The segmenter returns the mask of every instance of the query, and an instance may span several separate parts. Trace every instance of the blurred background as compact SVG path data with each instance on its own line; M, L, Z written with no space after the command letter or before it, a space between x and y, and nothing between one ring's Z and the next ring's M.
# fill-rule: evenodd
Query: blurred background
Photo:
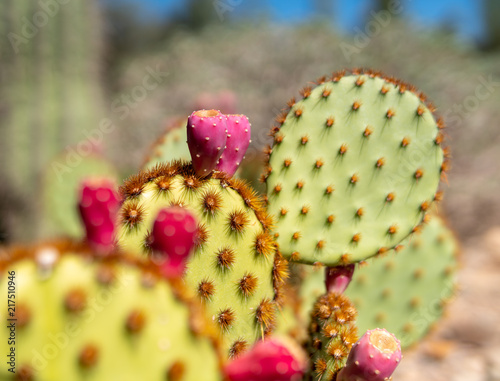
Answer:
M444 185L445 197L440 208L464 244L464 269L464 284L474 284L460 298L463 309L477 318L453 317L438 336L437 344L416 353L405 368L404 379L411 380L413 372L421 378L423 362L427 368L426 379L500 380L500 361L487 353L500 353L500 343L498 303L492 307L492 298L500 299L493 286L500 259L500 0L288 0L1 0L0 13L0 243L51 237L64 230L72 195L64 196L81 170L113 174L119 181L138 170L156 140L175 117L185 117L197 108L218 108L227 113L245 113L253 124L253 141L245 165L252 181L261 170L261 149L269 142L267 133L281 107L309 81L346 67L370 67L411 82L428 95L446 121L448 140L452 154L452 168ZM75 237L80 233L78 226L68 229ZM461 350L451 351L456 344Z

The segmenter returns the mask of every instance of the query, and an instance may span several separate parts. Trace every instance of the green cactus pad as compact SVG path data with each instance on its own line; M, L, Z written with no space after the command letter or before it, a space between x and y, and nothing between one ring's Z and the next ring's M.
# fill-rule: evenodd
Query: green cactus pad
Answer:
M190 302L183 295L182 284L168 282L161 278L152 265L115 256L104 259L94 258L91 253L64 243L53 245L41 245L35 248L15 251L16 259L0 263L2 274L0 285L6 291L9 283L8 271L15 272L14 281L16 285L15 311L16 319L16 371L20 378L11 375L3 365L0 369L0 379L99 381L119 380L130 381L141 379L154 380L220 380L219 360L216 349L217 337L204 336L202 331L207 325L197 303ZM3 324L0 334L2 351L9 354L7 340L9 331ZM2 308L2 317L8 316L6 302Z
M345 364L350 350L352 346L357 340L357 328L354 322L356 315L356 310L348 298L343 295L333 293L329 293L319 297L313 307L309 329L310 336L307 348L311 359L310 380L329 381L335 380L336 374Z
M269 231L271 222L263 207L263 203L243 181L228 177L225 173L216 172L205 178L197 177L191 165L175 162L170 164L161 165L132 177L121 188L125 199L121 211L122 221L118 237L118 244L126 250L144 256L148 251L148 236L159 210L170 205L180 205L192 211L199 223L198 243L195 252L188 262L185 278L187 285L205 305L210 317L221 331L224 347L230 355L236 353L232 348L247 347L272 329L275 321L275 293L287 268L276 253L276 245Z
M187 119L179 118L170 123L163 135L157 140L149 150L149 151L142 169L152 169L156 164L167 163L176 160L184 160L188 161L191 158L187 143L187 131L186 129Z
M273 128L274 142L269 158L269 165L265 176L270 213L277 216L278 243L285 257L308 264L321 263L331 266L359 262L400 243L422 219L424 214L434 199L443 166L441 121L436 121L423 95L416 95L411 86L367 72L347 76L337 75L328 81L322 79L314 89L303 89L303 100L289 102L290 109L277 119L281 126Z
M429 221L415 233L402 242L401 248L389 252L379 257L370 259L355 270L353 278L345 293L354 303L358 312L357 324L361 332L377 328L385 328L397 336L403 347L407 347L419 341L442 316L445 303L453 296L455 287L455 273L458 266L457 260L458 244L453 234L438 216L429 216ZM303 279L300 294L303 302L301 316L306 317L312 309L312 300L324 292L324 269L315 270L307 266L296 264L295 269L300 266Z
M107 160L97 155L93 154L86 157L79 158L81 161L70 166L67 161L67 155L63 155L53 160L51 165L46 171L44 181L43 196L44 218L44 230L46 235L64 235L74 238L78 238L82 237L84 233L77 207L78 194L80 185L85 178L92 177L104 177L112 179L118 179L117 170Z

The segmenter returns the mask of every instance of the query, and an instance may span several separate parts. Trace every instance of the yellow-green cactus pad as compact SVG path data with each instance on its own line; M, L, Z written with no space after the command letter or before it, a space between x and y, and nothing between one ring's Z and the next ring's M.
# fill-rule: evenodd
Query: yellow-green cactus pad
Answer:
M173 205L179 205L191 211L198 220L199 230L195 252L188 262L185 278L188 287L205 305L210 318L219 329L228 355L234 355L237 348L245 348L272 330L275 323L275 292L286 274L286 264L276 252L276 245L269 230L272 222L264 209L262 200L241 180L230 178L225 173L215 172L203 179L196 175L190 164L175 162L158 166L148 171L144 171L126 181L122 188L122 193L125 199L121 211L121 226L118 235L118 244L128 252L135 252L139 256L146 256L150 251L148 244L151 228L160 209Z
M89 252L70 244L59 243L54 245L40 245L34 248L13 250L14 257L0 263L1 271L0 286L6 291L10 282L15 282L15 311L3 303L1 316L4 321L13 312L16 326L15 344L8 345L9 329L3 323L0 334L2 352L7 354L14 345L16 356L16 375L11 374L4 363L0 368L1 380L99 381L120 380L124 381L149 380L220 380L219 358L215 346L217 340L201 334L205 322L198 303L194 304L183 297L182 284L173 285L160 277L152 265L115 256L105 259L96 258Z

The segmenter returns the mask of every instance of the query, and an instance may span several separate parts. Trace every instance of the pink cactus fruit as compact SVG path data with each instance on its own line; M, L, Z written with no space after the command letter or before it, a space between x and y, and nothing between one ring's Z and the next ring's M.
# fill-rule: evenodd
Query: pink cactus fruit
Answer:
M153 225L150 244L151 249L161 257L156 261L163 275L168 278L180 277L184 273L187 260L194 246L197 232L197 222L193 214L186 209L178 206L161 209Z
M384 329L374 329L366 332L353 346L348 356L346 366L337 374L337 381L378 381L389 380L401 359L401 346L399 341L395 336Z
M200 176L207 176L214 170L221 155L225 147L227 138L227 126L226 117L217 110L200 110L194 112L189 116L187 124L187 142L190 151L195 172Z
M246 115L236 114L234 115L226 115L227 119L227 136L226 147L222 154L216 167L217 170L225 172L231 176L233 176L242 161L251 141L251 125Z
M326 270L326 286L327 292L334 292L339 294L343 293L351 281L355 267L354 264L345 266L327 267Z
M251 350L230 362L225 366L224 371L226 377L228 381L297 381L301 380L307 365L307 358L305 354L298 344L288 338L280 337L274 337L256 343Z
M120 203L118 195L116 191L116 186L114 182L105 178L90 178L82 182L78 205L81 218L85 227L87 244L97 253L104 256L113 250L115 242L115 227Z

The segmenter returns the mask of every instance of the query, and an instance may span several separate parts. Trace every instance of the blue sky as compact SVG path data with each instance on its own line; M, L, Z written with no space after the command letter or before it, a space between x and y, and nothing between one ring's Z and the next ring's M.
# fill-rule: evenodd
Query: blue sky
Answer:
M453 24L461 37L468 40L478 40L483 34L481 0L401 0L405 14L412 22L421 27L436 27L443 23ZM273 21L284 23L299 23L305 21L314 15L310 5L318 0L212 0L225 4L234 4L234 16L244 16L249 14L256 15L268 14ZM331 0L333 5L333 21L343 32L350 32L357 26L362 26L368 13L371 0ZM181 0L103 0L108 1L136 4L141 9L145 17L167 16L183 9L187 1Z

